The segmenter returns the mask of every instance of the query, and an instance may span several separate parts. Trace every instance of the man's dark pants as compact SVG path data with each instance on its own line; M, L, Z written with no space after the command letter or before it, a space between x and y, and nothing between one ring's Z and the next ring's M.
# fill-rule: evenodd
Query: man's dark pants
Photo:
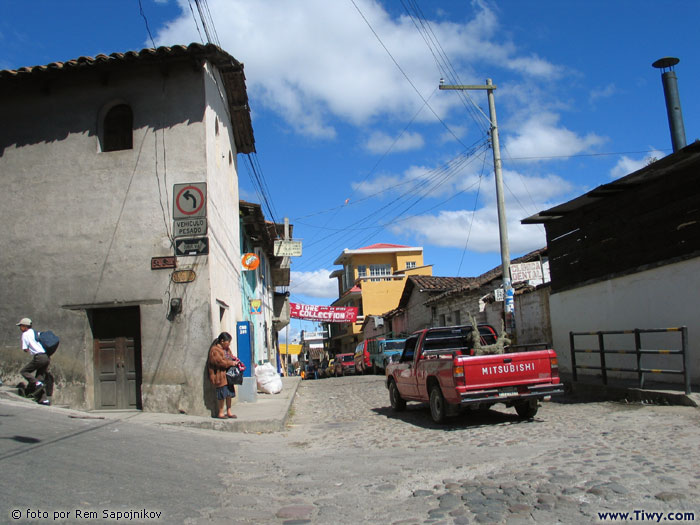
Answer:
M32 360L25 366L24 366L20 372L23 377L27 380L30 385L33 385L37 380L45 382L48 367L50 363L50 358L44 353L43 353L33 355ZM35 372L35 377L31 374Z

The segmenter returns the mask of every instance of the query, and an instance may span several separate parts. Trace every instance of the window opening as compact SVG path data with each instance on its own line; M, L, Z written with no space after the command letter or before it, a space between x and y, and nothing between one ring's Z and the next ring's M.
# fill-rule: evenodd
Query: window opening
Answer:
M103 151L106 152L133 149L133 114L131 108L125 104L119 104L110 109L107 113L104 119L103 132Z
M370 276L373 277L372 281L380 281L381 279L375 277L382 277L391 276L391 265L387 264L382 264L380 265L374 264L370 266Z

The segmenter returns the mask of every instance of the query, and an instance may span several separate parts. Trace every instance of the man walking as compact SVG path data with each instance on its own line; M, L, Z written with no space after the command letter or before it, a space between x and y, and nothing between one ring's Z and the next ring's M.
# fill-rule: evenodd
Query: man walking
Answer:
M36 335L32 327L32 319L24 317L17 324L22 332L21 341L21 347L23 351L28 352L32 355L32 359L28 364L24 366L20 372L23 377L27 380L29 387L29 391L33 391L37 392L41 389L41 396L38 402L45 405L50 405L44 386L44 382L46 379L48 367L50 363L50 359L40 342L36 340Z

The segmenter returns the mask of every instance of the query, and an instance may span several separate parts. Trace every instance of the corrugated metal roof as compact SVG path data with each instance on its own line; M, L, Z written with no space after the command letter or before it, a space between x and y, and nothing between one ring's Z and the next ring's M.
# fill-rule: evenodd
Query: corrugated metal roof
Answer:
M49 64L25 67L14 70L0 70L0 86L8 86L53 75L71 74L77 71L92 70L105 70L126 67L137 64L161 65L165 63L186 60L207 60L219 70L222 76L233 127L234 138L238 153L255 153L255 145L243 69L244 65L216 45L193 43L187 46L179 45L169 47L145 48L140 51L116 52L109 55L101 54L92 57L84 56L63 62L53 62Z
M600 186L578 197L567 202L540 212L521 221L522 224L533 224L546 223L606 198L664 176L669 172L680 169L700 159L700 142L696 141L674 153L648 165L643 168L614 181Z

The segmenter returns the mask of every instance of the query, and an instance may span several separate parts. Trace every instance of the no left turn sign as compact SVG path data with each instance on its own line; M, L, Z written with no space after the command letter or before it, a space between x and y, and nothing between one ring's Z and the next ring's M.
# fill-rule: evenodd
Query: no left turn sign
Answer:
M173 187L173 194L174 198L173 205L173 219L206 217L206 183L188 183L186 184L175 184Z

